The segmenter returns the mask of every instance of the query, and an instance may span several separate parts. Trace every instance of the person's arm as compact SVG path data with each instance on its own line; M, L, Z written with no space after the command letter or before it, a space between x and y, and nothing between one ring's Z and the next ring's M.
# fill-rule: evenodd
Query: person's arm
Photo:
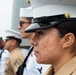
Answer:
M14 53L14 57L13 55L10 60L11 66L15 74L16 74L17 71L19 67L22 63L24 59L24 57L20 54L16 55L18 54L15 55Z

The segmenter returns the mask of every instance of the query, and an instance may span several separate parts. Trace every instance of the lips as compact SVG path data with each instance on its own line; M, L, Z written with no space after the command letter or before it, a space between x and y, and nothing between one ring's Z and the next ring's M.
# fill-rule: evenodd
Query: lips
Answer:
M38 56L37 55L40 53L38 51L34 50L34 55Z
M39 53L39 52L34 50L35 53Z

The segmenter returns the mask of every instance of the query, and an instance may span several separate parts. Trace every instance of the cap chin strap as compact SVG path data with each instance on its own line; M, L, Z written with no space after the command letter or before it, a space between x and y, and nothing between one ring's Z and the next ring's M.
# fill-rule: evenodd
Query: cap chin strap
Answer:
M43 16L38 18L34 18L33 21L33 23L40 23L49 22L61 20L65 19L65 20L69 18L70 18L70 16L65 14L60 14L60 15L48 16Z
M67 21L75 21L76 23L76 18L72 18L74 17L70 18L70 15L66 14L68 15L62 14L59 15L50 16L46 16L35 18L34 17L32 21L33 23L24 31L27 32L35 32L36 30L49 28L49 27L53 27L58 25L63 22L63 23Z
M40 27L42 27L47 25L47 26L51 25L52 26L56 25L62 22L69 21L76 21L76 18L70 18L70 15L68 14L59 14L61 15L49 16L45 16L37 18L33 18L33 23L38 23Z

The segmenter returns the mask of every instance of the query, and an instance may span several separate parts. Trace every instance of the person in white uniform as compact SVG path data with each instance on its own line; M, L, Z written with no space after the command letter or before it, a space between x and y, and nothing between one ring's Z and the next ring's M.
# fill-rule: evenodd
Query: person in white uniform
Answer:
M20 25L18 27L19 31L20 29L21 37L25 39L29 39L29 42L31 40L34 35L34 33L25 33L24 30L31 24L33 16L32 9L31 7L26 7L28 8L21 8L20 11ZM47 69L49 65L39 64L36 62L36 58L33 52L32 52L29 57L27 61L27 63L25 62L26 63L26 67L24 69L23 75L42 75L44 70L46 70Z
M0 51L1 49L0 58L0 75L4 75L4 70L5 64L8 58L10 53L9 54L8 50L4 49L4 42L1 36L0 38Z

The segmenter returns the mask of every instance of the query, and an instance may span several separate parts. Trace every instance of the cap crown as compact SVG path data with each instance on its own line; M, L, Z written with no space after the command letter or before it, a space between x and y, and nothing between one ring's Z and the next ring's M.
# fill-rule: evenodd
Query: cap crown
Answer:
M8 29L10 30L5 30L5 33L6 37L12 37L16 38L21 39L20 33L16 31L12 30Z
M20 17L27 17L28 18L33 17L33 14L32 7L29 7L25 8L20 8Z
M33 15L34 19L33 17L33 23L24 31L27 32L32 32L36 30L47 28L52 27L58 25L67 21L68 22L70 22L70 24L72 27L72 28L75 28L76 28L76 27L75 23L76 25L75 21L76 23L76 18L73 17L76 17L76 0L30 0L31 5L33 9ZM71 28L71 27L69 27L69 25L67 25L70 30L73 30ZM76 30L76 29L75 29L72 31ZM65 14L68 13L69 13L69 14ZM68 15L70 14L70 16ZM73 23L73 26L72 25Z
M69 13L71 17L75 17L76 15L76 0L30 0L31 5L33 9L33 14L34 18L44 16L48 16L62 14Z

